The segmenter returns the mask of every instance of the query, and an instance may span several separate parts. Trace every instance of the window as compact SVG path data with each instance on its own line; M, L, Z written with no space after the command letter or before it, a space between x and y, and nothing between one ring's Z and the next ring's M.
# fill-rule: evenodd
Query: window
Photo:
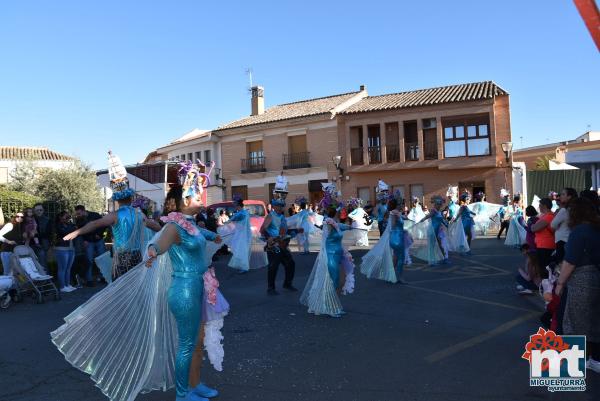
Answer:
M209 150L205 150L204 153L204 162L206 163L210 163L212 161L211 156L211 151Z
M371 196L370 188L368 187L360 187L362 188L357 188L357 198L362 199L365 203L372 203L370 194Z
M490 155L489 118L486 114L479 116L471 116L464 118L454 118L443 121L444 127L444 153L446 158L472 156L481 156Z
M202 152L199 151L195 152L195 160L201 160L201 153Z
M411 186L410 184L411 199L415 198L415 197L419 199L422 203L423 202L424 192L423 185L421 184L412 184Z

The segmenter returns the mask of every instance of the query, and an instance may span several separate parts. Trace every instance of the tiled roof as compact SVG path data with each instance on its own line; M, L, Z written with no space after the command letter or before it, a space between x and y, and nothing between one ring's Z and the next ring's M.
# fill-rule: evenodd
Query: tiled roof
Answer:
M491 81L480 82L455 85L390 94L366 97L360 101L340 112L340 114L347 114L415 107L460 102L491 99L495 96L508 95L508 93Z
M273 122L328 113L333 109L359 93L357 91L348 93L313 99L278 105L269 108L262 114L243 118L229 123L219 127L212 132Z
M42 147L27 147L5 146L0 146L0 160L54 160L58 161L65 160L72 160L72 157L67 156Z

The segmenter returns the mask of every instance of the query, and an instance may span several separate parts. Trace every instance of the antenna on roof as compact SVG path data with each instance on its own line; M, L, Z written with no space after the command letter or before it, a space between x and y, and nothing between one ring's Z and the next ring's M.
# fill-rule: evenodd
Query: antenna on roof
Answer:
M248 91L251 92L251 88L253 87L253 69L250 67L248 67L245 71L246 75L248 76L249 82L249 86Z

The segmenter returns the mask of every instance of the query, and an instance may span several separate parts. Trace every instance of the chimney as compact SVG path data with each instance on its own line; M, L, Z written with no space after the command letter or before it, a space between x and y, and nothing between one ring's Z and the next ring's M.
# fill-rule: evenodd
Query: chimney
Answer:
M253 86L251 89L251 116L259 115L264 113L264 88L260 86Z

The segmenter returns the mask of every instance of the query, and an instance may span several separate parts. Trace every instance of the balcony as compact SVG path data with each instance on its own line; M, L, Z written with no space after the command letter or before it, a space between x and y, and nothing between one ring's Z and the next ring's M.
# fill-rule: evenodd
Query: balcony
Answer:
M310 152L300 152L298 153L283 154L283 169L288 169L307 168L311 167L310 162Z
M419 149L418 142L406 142L405 145L405 157L406 161L418 161L419 159Z
M386 148L387 163L399 162L400 160L400 147L397 145L387 145Z
M382 162L381 157L381 149L378 145L374 147L368 147L369 164L379 164Z
M437 141L435 140L424 141L424 159L427 160L437 160L438 158L438 152Z
M266 170L265 165L266 157L255 157L253 158L241 159L241 173L265 172Z
M351 148L351 165L362 165L364 164L363 153L363 149L362 147L360 148Z

